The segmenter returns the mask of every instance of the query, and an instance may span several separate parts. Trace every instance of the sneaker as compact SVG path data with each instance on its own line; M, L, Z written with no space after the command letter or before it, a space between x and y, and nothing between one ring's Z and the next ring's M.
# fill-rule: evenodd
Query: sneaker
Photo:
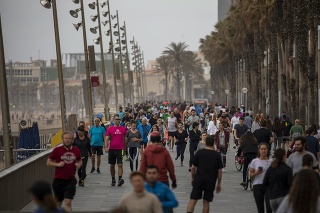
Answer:
M80 187L81 183L81 179L79 179L78 184Z
M98 167L97 169L97 173L100 173L100 169Z
M183 162L181 162L181 166L183 166Z
M115 186L116 185L116 181L114 180L112 180L111 186Z
M191 172L191 168L189 168L188 171Z
M90 172L91 173L92 173L96 170L95 169L93 166Z
M122 179L121 178L118 182L118 185L119 187L123 185L124 184L124 180Z
M234 144L233 149L236 149L236 146Z
M178 156L174 159L177 160L179 157Z
M80 180L79 182L79 186L84 187L84 180Z
M223 168L223 170L221 171L225 172L227 171Z
M247 184L246 182L243 182L239 184L244 187L248 185Z

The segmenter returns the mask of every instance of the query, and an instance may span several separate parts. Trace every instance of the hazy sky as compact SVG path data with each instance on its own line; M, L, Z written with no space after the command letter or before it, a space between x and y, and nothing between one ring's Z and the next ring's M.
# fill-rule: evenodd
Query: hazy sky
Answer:
M135 37L144 52L146 62L157 58L165 48L172 42L177 42L181 41L186 42L189 46L189 50L197 50L199 46L199 39L214 30L214 26L217 21L217 0L110 0L110 8L113 16L118 9L120 23L126 20L128 38ZM0 0L0 12L2 20L2 28L4 36L5 52L6 61L11 59L14 61L29 62L31 57L38 60L38 54L42 60L56 59L52 11L44 8L40 4L40 0ZM57 0L58 15L60 32L61 48L62 53L74 53L83 52L82 30L76 31L72 24L82 21L80 17L76 19L69 15L69 10L81 7L73 3L72 0ZM92 10L87 6L92 0L84 0L88 41L88 45L92 45L94 38L99 37L90 33L89 28L98 25L90 20L90 15L95 15L97 10ZM106 51L109 38L103 35L104 48ZM108 27L103 27L103 31L107 31ZM96 52L99 50L99 46L95 46ZM101 16L103 21L107 18ZM106 11L105 7L100 11Z

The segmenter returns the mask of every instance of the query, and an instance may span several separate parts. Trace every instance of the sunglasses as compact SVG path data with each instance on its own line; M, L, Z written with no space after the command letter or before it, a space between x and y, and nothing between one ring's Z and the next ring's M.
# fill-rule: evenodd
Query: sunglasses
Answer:
M121 120L119 119L114 119L117 120Z

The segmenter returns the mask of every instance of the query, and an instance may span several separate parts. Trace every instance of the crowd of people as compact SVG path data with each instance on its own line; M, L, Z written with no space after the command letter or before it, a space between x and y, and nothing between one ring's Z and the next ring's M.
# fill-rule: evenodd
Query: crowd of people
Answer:
M114 212L173 212L173 208L178 207L178 202L172 190L177 187L177 182L174 165L170 153L175 153L175 160L180 160L180 165L184 167L185 149L189 148L189 160L186 172L190 172L192 183L192 189L186 212L193 212L198 200L203 199L203 213L209 212L209 204L213 199L214 191L221 192L222 174L226 171L227 153L232 148L237 151L236 160L244 157L243 179L240 185L247 186L247 171L253 183L253 196L259 213L266 212L319 212L320 208L319 175L319 146L320 132L317 125L313 125L304 132L297 118L293 125L285 112L272 120L261 113L254 115L251 109L239 108L232 107L230 110L222 106L196 106L192 104L168 103L164 104L147 102L132 107L120 108L112 118L107 128L98 117L94 119L94 125L86 132L84 122L80 122L77 130L73 133L65 132L62 137L63 145L54 149L48 160L48 165L56 168L52 188L59 205L64 200L66 210L72 210L71 201L75 195L77 182L80 187L85 187L87 161L91 159L91 173L95 172L100 173L101 156L103 152L108 153L108 163L110 167L111 185L121 187L125 182L123 175L123 161L129 161L131 170L130 181L133 187L133 191L121 199L119 206ZM73 177L78 169L78 181ZM312 189L310 194L307 190L309 185ZM116 179L117 168L118 183Z

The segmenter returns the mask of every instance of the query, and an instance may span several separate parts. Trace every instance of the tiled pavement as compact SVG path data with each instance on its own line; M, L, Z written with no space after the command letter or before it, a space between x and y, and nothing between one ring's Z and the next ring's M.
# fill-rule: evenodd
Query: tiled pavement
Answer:
M79 212L83 211L87 212L94 211L106 212L118 204L120 198L125 194L131 191L131 186L128 180L128 177L130 173L129 162L124 162L124 174L125 184L121 187L111 187L111 179L107 162L107 155L104 155L102 159L101 174L96 173L90 174L89 171L91 168L91 161L87 167L88 173L85 183L85 187L77 187L77 190L75 198L73 202L73 211ZM235 151L231 149L227 155L227 166L222 178L222 190L219 194L215 194L214 201L211 203L210 212L228 213L231 212L244 213L257 211L255 205L251 191L245 191L239 184L242 180L242 172L237 171L234 164L234 157ZM174 161L178 187L174 191L175 194L179 202L179 207L174 209L174 213L185 213L191 189L191 176L188 170L187 163L189 159L189 154L187 149L186 152L185 166L181 167L180 165L180 161ZM34 205L32 202L21 210L23 212L29 212L34 209ZM202 212L202 201L199 200L195 210L195 213ZM175 156L175 152L170 152L173 160Z

